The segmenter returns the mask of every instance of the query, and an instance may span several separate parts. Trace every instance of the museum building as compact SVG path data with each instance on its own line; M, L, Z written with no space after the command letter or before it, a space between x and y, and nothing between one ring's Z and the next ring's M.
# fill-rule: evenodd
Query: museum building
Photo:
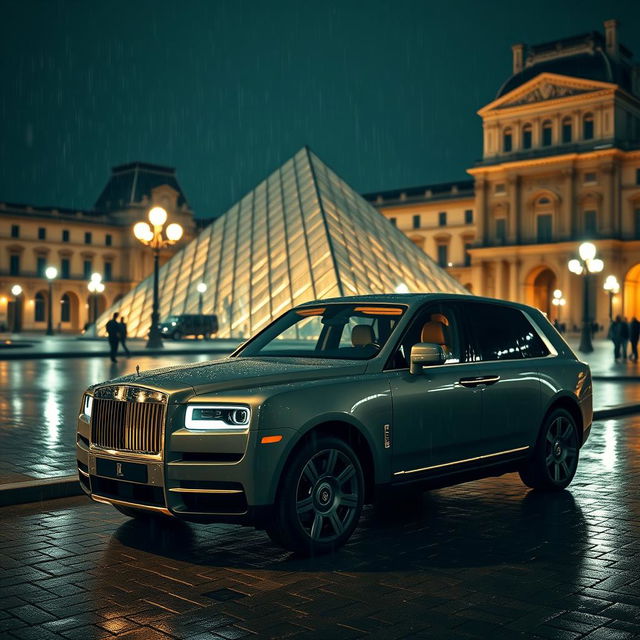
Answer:
M568 271L567 262L576 256L580 241L593 240L605 269L590 279L592 317L602 325L608 324L609 298L602 286L607 275L615 275L622 288L613 301L613 312L640 318L640 67L634 63L632 53L618 41L616 20L604 22L604 33L595 32L534 46L513 45L513 74L499 87L495 99L478 111L483 123L483 156L468 172L474 180L366 194L365 198L472 292L531 304L569 324L579 326L582 316L582 278ZM553 292L559 288L567 302L566 307L552 306Z
M22 204L0 203L0 330L46 330L49 316L49 281L45 273L48 267L55 267L57 274L51 281L52 295L52 326L55 331L77 332L117 301L153 271L152 254L136 240L131 231L133 224L145 218L151 205L160 205L168 211L170 222L178 222L184 228L184 240L176 246L163 249L161 260L162 264L194 236L196 224L173 168L136 162L112 168L111 176L91 211L52 207L38 207ZM90 293L88 286L93 273L100 273L105 290L101 293Z

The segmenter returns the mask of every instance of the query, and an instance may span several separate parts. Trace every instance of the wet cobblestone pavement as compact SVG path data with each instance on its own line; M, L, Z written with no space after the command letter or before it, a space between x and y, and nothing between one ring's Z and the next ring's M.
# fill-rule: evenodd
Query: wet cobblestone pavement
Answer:
M108 360L95 358L55 360L51 359L12 361L0 361L0 483L72 475L76 473L75 450L75 435L77 415L83 391L91 384L135 371L136 364L140 365L141 370L213 359L217 356L195 354L186 356L169 355L158 357L142 357L120 358L117 364L111 364Z
M280 551L262 532L226 525L197 525L168 522L140 526L109 507L78 498L0 509L0 636L10 638L86 640L117 637L135 640L262 637L267 638L455 638L628 639L640 637L640 460L640 418L596 422L570 490L555 495L528 491L514 474L427 493L422 498L398 497L381 506L367 509L360 528L346 547L334 556L305 560Z

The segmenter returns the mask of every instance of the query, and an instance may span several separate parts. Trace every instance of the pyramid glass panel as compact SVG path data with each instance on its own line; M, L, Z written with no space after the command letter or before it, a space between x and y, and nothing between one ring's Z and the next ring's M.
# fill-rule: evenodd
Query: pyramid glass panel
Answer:
M467 292L464 288L436 264L316 156L306 146L209 226L161 267L159 283L161 321L170 315L199 314L200 296L196 287L201 281L208 285L202 299L202 313L218 315L220 337L248 337L294 305L319 298L375 293L391 293L402 283L412 292ZM117 311L127 318L131 337L143 337L148 334L151 322L153 279L149 276L98 319L98 331L102 334L112 313Z

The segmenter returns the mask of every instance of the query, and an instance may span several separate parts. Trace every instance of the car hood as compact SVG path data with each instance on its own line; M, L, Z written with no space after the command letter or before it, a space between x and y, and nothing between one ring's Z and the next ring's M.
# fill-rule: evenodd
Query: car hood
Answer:
M146 371L117 378L96 386L116 384L132 384L154 388L174 394L183 395L177 392L190 392L196 395L225 390L238 390L264 386L360 374L366 370L366 362L358 361L316 359L306 358L263 358L231 358L201 363L176 366Z

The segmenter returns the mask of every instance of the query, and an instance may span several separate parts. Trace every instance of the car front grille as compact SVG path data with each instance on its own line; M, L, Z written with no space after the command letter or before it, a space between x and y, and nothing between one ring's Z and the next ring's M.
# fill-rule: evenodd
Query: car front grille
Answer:
M160 396L165 402L147 401L137 389L131 394L130 388L116 387L110 398L99 397L97 393L94 399L91 420L91 445L100 448L145 455L158 455L162 450L166 403L166 396Z

